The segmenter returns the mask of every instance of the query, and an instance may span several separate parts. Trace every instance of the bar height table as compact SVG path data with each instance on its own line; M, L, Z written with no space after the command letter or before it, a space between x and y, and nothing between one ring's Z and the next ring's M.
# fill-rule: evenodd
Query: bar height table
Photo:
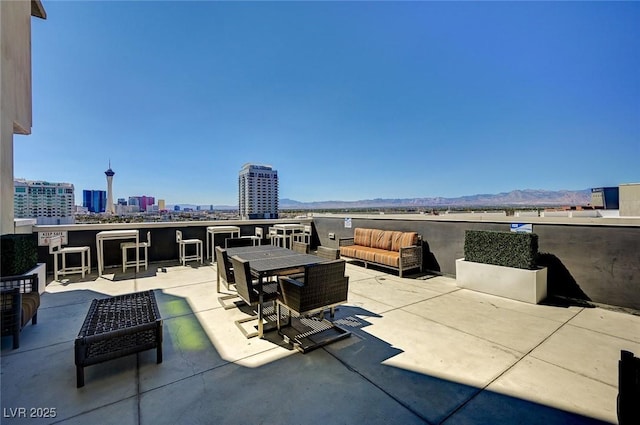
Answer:
M285 224L276 224L272 226L278 233L284 235L286 240L288 240L288 246L285 246L285 248L291 248L292 244L293 236L295 233L304 231L304 224L287 223Z
M125 240L134 239L137 247L139 244L139 230L117 230L115 231L101 231L96 234L97 262L98 260L98 276L100 277L104 270L104 260L103 256L104 250L104 240L112 240L123 239ZM139 272L139 249L136 249L136 272Z
M240 227L236 226L210 226L206 228L207 232L207 236L206 257L207 259L211 258L212 262L214 258L215 244L214 238L216 234L229 234L232 238L235 233L239 239L240 235ZM212 248L210 249L210 243Z

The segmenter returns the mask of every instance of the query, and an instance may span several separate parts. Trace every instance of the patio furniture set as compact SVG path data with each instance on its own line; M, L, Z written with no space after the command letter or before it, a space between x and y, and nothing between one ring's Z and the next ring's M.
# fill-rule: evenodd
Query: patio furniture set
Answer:
M225 240L225 246L230 248L250 245L254 246L262 244L263 240L269 240L271 244L286 247L292 247L295 241L309 244L311 236L311 226L299 224L277 224L268 228L269 232L265 237L262 227L255 227L255 235L241 236L239 226L210 226L206 228L206 257L204 257L202 240L194 238L187 239L183 238L182 231L176 229L176 242L178 246L178 259L184 265L190 261L199 261L202 265L204 258L214 260L215 251L211 249L215 244L215 236L220 234L229 236ZM101 231L96 234L96 247L98 276L102 276L105 270L104 257L104 241L121 240L120 249L122 253L122 269L124 273L128 267L135 267L138 273L142 265L147 271L149 249L151 245L151 231L147 232L146 241L141 241L139 231L134 228L124 230L115 230ZM54 258L54 279L71 274L81 274L83 278L91 272L91 254L89 246L63 246L62 236L55 236L49 239L49 252ZM80 266L67 266L67 256L80 254ZM135 259L129 259L129 250L134 250ZM144 255L140 256L143 249Z
M337 250L323 249L322 256L312 255L273 245L265 245L224 249L216 246L218 271L217 288L219 293L221 283L228 289L234 284L236 293L222 296L218 299L225 309L234 308L236 304L228 304L229 299L237 298L239 303L248 305L255 309L255 315L234 321L238 327L247 338L258 337L262 338L265 332L277 329L284 339L301 352L306 352L340 339L348 337L350 333L322 317L307 318L307 316L330 310L332 318L335 306L347 302L348 279L345 275L345 260L337 259L339 255ZM288 318L285 328L282 322L284 307ZM298 317L296 324L292 325L291 312L295 313ZM249 332L245 327L248 322L257 322Z
M254 309L255 314L234 322L246 337L263 337L266 331L277 330L285 341L303 353L347 337L351 334L325 318L325 310L333 319L335 307L347 301L349 279L345 274L345 262L341 255L379 264L399 270L401 276L405 270L421 266L421 248L418 244L419 236L412 232L396 232L356 228L351 242L340 239L340 250L319 246L314 256L310 254L311 227L297 224L277 224L270 228L266 238L272 243L262 245L263 235L261 228L256 228L256 235L241 237L237 226L213 226L207 229L207 258L209 258L209 240L213 246L215 234L226 233L232 237L225 239L225 248L216 245L211 255L217 263L217 293L221 292L221 282L229 292L235 287L235 293L220 296L219 300L226 310L243 303ZM150 349L156 348L157 364L162 362L162 322L153 290L93 300L75 342L75 361L78 388L84 386L84 367ZM28 322L37 323L37 311L40 304L37 275L2 278L2 336L13 335L13 348L18 348L20 331ZM129 240L121 243L123 270L135 266L138 272L141 265L148 267L148 249L151 245L151 235L148 231L146 241L140 243L138 230L100 231L96 236L98 275L104 272L104 240ZM76 273L90 273L90 247L62 247L60 236L51 238L49 246L54 259L54 276ZM183 238L180 230L176 230L181 263L192 260L202 261L202 240ZM66 267L67 254L81 254L81 267ZM196 254L186 255L187 245L195 245ZM246 323L255 322L254 330L246 331ZM135 260L128 260L128 252L135 249ZM62 268L58 267L58 255L62 256ZM140 248L144 249L144 259L140 259Z

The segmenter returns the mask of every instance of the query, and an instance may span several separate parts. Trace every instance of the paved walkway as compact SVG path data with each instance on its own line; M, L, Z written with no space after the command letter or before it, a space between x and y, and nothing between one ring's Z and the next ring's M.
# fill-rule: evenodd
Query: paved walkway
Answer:
M11 337L2 338L1 365L2 424L43 423L86 424L330 424L558 424L617 423L616 407L618 358L622 349L640 353L640 316L596 308L531 305L456 288L454 279L442 277L400 278L382 271L347 265L350 282L349 303L338 310L335 321L353 333L352 337L304 355L290 348L272 331L263 340L244 338L233 322L247 314L238 309L223 310L215 292L215 266L186 267L151 264L148 272L122 274L117 268L103 278L92 276L51 283L42 299L38 323L23 330L19 350L11 350ZM85 368L86 387L76 389L73 343L92 299L154 288L164 322L164 363L156 364L154 350ZM17 416L44 413L54 408L55 418L25 419Z

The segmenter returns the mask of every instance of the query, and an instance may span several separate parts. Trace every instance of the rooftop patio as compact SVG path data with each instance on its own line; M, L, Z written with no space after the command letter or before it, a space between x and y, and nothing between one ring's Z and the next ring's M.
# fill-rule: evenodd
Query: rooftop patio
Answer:
M439 276L415 275L404 278L351 264L346 265L350 281L349 303L336 312L335 322L353 333L351 337L305 354L292 349L274 332L267 333L264 339L246 339L233 322L247 314L238 309L224 310L217 300L215 265L181 266L174 263L156 263L137 275L112 267L103 278L75 276L64 282L51 282L43 296L37 325L23 329L20 349L11 350L11 338L2 338L2 393L3 423L21 423L19 408L54 408L56 418L32 420L28 423L172 424L177 423L481 423L617 423L618 361L622 349L640 353L640 317L606 309L575 306L531 305L457 288L454 279ZM154 289L164 323L164 363L156 364L155 349L85 368L86 386L76 389L73 343L93 298Z
M453 278L413 274L407 278L351 264L346 265L350 283L349 302L336 311L336 323L352 332L352 336L303 355L284 343L275 331L266 334L264 339L246 339L233 322L247 314L239 309L224 310L216 298L216 265L182 266L175 263L153 263L146 272L123 274L119 268L111 268L103 278L73 276L66 282L51 282L43 296L37 325L22 330L20 349L11 350L11 337L2 338L2 423L25 423L18 409L41 408L55 408L55 419L30 419L29 423L173 424L178 423L429 423L433 424L562 423L617 423L618 361L622 349L640 353L640 316L615 311L579 306L531 305L457 288ZM85 387L76 388L73 344L92 299L150 289L154 289L164 323L164 363L156 364L155 349L85 368Z

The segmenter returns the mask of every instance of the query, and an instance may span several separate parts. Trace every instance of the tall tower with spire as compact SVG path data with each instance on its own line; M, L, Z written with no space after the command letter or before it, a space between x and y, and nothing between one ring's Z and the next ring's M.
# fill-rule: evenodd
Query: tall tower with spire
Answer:
M109 168L105 173L107 180L107 197L106 214L115 214L115 208L113 202L113 198L112 185L113 177L115 173L111 168L109 159Z

